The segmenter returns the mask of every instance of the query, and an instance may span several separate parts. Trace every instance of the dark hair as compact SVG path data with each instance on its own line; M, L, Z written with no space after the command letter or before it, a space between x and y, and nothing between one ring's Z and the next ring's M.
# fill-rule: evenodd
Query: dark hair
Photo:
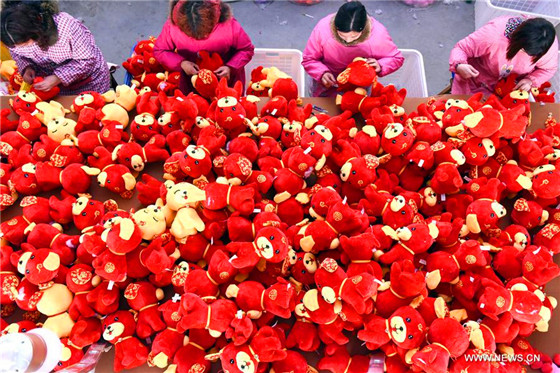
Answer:
M36 42L40 48L45 49L55 44L58 39L58 31L52 15L58 14L58 6L56 1L35 1L31 0L23 1L15 1L11 0L3 2L0 16L1 26L0 31L2 43L9 47L32 40Z
M341 6L337 12L335 17L334 24L336 29L341 32L362 32L366 26L368 18L366 9L362 3L358 1L351 1L353 2L348 2Z
M533 57L531 62L536 63L549 50L555 40L556 34L554 27L549 21L543 18L535 18L524 21L511 33L506 58L511 61L521 49L524 49L527 54Z

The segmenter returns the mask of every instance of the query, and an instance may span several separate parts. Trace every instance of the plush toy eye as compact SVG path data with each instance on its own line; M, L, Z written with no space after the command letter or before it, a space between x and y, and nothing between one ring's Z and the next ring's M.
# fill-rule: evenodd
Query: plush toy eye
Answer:
M89 202L90 205L94 205L94 203L93 202ZM81 203L80 202L80 204L81 204Z
M409 318L404 319L406 320L406 322L410 323L411 321L411 319Z
M222 109L221 107L220 112L223 113L224 111L223 107Z
M230 173L230 177L233 177L234 176L233 173Z
M303 259L301 257L297 259L300 261Z
M235 364L235 363L234 359L231 359L230 362L230 364Z
M513 103L516 104L517 102L516 98L515 100L514 98Z
M195 165L198 165L199 163L199 162L197 159L195 162Z
M354 169L352 172L353 175L356 175L356 171Z
M325 143L327 141L325 139L321 139L321 143Z
M28 174L24 174L24 177L27 178L28 178L29 175Z
M552 171L548 171L548 174L553 174L553 172Z
M140 129L140 126L138 125L135 127L138 129Z
M276 251L275 249L275 254L279 254L280 252L280 251L278 248Z
M115 316L114 321L118 321L119 320L117 316L116 318Z
M407 132L403 132L403 136L407 136Z
M149 130L152 130L152 126L149 126Z
M301 273L304 274L307 272L304 270L302 270Z
M274 236L270 236L270 240L274 240Z
M484 156L483 154L483 158L487 158L487 157L486 153Z
M26 274L29 274L31 272L28 270L26 270Z
M482 148L484 146L482 145L484 144L480 143L479 142L478 147Z
M491 218L494 218L495 216L494 212L493 214L492 212L490 215Z
M396 140L394 140L396 139L392 140L392 144L396 144Z
M413 227L412 229L411 227L411 231L415 231L417 229Z
M58 366L62 366L62 362L58 362L57 364Z
M22 328L22 332L26 332L28 330L26 328Z
M339 186L337 184L333 184L333 188L337 189L336 188Z
M83 213L80 215L85 216L87 215L86 212L81 212Z
M400 212L402 213L400 214L405 215L405 211L404 210Z
M236 111L236 107L234 107L236 106L232 107L232 111Z
M130 161L130 158L126 157L125 160L125 161L129 162L127 161Z
M30 259L34 259L36 257L33 255L31 255Z
M413 335L409 335L408 338L409 339L413 339Z

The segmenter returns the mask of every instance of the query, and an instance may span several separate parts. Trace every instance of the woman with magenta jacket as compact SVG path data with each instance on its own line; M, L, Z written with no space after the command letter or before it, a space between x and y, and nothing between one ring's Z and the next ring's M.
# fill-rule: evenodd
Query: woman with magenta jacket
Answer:
M254 47L250 38L232 14L230 7L218 0L193 1L189 0L171 0L170 14L154 46L154 56L165 68L171 71L182 71L180 89L185 93L191 92L192 88L190 76L197 74L199 68L196 64L197 56L200 51L217 52L225 63L214 72L219 78L226 77L230 86L237 81L245 82L244 66L250 61L254 53Z

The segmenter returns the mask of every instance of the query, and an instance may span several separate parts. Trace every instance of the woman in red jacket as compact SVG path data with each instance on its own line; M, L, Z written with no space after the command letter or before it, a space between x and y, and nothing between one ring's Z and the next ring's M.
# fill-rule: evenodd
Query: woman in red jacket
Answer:
M250 61L254 53L254 47L250 38L232 14L230 7L218 0L193 1L189 0L172 0L170 14L154 46L154 54L157 60L167 69L171 71L181 71L182 75L180 83L180 89L187 94L192 88L190 77L198 72L199 68L196 64L197 56L200 51L218 52L225 64L213 72L219 77L226 77L231 85L239 80L244 84L245 80L244 66Z

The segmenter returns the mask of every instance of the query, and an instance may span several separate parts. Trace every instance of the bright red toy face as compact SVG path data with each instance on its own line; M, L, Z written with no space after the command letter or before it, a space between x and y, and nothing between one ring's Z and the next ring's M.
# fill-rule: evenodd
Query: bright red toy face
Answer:
M185 151L182 157L179 158L179 164L183 172L188 176L195 178L208 174L212 168L212 161L208 152L205 148L193 145L189 145Z
M385 128L381 142L382 148L388 153L394 156L398 156L403 154L411 147L414 142L414 135L412 131L408 128L399 123L392 123Z
M533 182L532 186L534 191L539 197L544 198L557 198L560 194L560 172L552 165L544 165L536 168L533 174Z
M228 130L232 129L237 128L244 125L245 121L245 111L242 105L238 101L235 97L228 96L219 99L217 103L216 114L216 122L222 127Z
M471 165L480 166L484 164L488 159L494 155L496 150L493 142L489 139L485 138L483 139L474 137L466 141L466 143L460 148L461 152L465 155L466 159L466 163Z
M103 322L103 338L110 343L114 344L121 338L125 338L134 334L136 322L135 323L134 317L131 312L127 311L118 311L106 317Z
M319 158L323 155L329 156L332 151L332 144L333 136L330 130L326 127L322 125L318 125L307 132L302 136L301 145L303 149L311 148L311 153L314 157Z
M233 373L253 373L257 372L258 362L255 358L254 354L250 351L249 347L245 345L240 347L230 344L222 351L221 356L222 368L224 372Z
M424 342L424 338L426 331L426 327L425 322L420 313L410 306L405 306L396 310L388 320L389 333L392 340L400 347L406 349L411 349L419 347Z
M289 244L287 237L280 229L272 227L266 227L261 229L255 240L256 248L260 256L264 258L269 262L278 263L284 260L288 254Z

